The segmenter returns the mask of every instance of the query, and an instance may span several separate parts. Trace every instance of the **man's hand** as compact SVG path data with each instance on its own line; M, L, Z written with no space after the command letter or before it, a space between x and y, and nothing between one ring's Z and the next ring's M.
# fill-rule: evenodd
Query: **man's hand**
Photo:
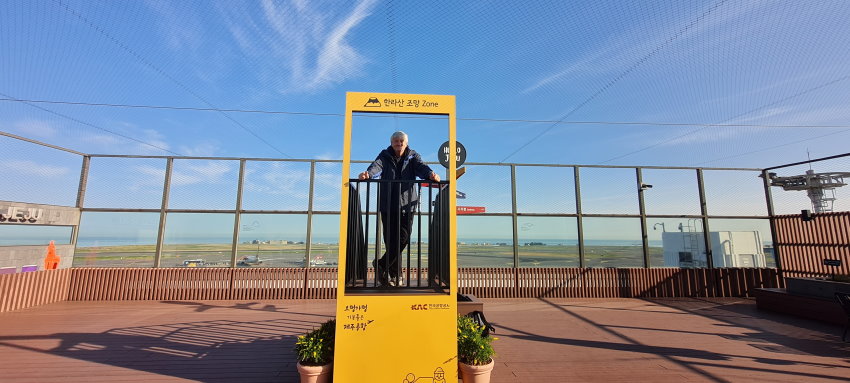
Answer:
M358 177L361 180L369 179L370 177L368 173L368 172L363 171L365 172L360 173Z
M440 177L439 176L436 172L432 172L430 178L433 181L438 182L440 181Z

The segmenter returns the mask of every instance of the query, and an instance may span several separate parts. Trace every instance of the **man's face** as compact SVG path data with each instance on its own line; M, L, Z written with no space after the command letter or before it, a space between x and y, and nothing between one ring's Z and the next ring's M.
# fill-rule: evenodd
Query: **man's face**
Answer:
M396 154L400 154L404 152L404 151L407 147L407 142L406 138L401 137L399 138L391 138L391 145Z

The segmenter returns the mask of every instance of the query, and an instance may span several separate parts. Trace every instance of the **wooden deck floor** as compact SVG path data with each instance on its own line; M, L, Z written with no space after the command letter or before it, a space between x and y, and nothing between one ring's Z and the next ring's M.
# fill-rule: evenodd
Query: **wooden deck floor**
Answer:
M485 313L497 329L497 362L492 382L844 382L850 380L850 343L840 342L842 327L758 311L751 299L599 299L595 300L537 299L533 300L486 300ZM0 382L292 382L297 380L291 349L295 336L333 316L334 301L227 301L171 302L121 301L113 302L62 302L0 315Z

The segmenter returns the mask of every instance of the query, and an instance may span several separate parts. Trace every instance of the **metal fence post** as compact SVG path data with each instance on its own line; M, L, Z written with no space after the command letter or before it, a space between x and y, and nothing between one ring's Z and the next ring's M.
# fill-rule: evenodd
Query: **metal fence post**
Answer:
M160 211L160 215L154 263L154 268L159 268L161 265L161 259L163 243L164 239L168 205L169 205L169 201L170 189L174 157L168 157L167 160L163 191L162 202Z
M703 170L703 169L697 169L697 177L699 192L701 214L703 229L703 233L707 267L710 269L714 269L713 254L711 247L710 229L709 228L707 203L706 199L704 183Z
M582 210L580 180L580 169L577 165L574 169L574 179L575 197L577 220L578 249L579 251L579 268L586 268L584 243Z
M772 192L770 188L769 172L765 168L762 172L763 183L765 194L765 199L769 218L769 222L771 233L771 237L773 245L773 250L776 267L779 278L782 278L782 270L780 258L780 251L777 245L778 241L777 240L775 216L774 206L772 196Z
M644 186L642 178L642 169L638 167L636 170L636 175L638 195L639 207L641 230L644 268L649 268L650 266L649 252L648 239L646 210L645 212Z
M91 157L86 154L83 158L76 202L75 207L78 209L82 209L84 202ZM72 229L72 236L71 240L76 250L76 245L78 238L79 228L81 221L82 212L81 210L76 225ZM72 258L75 256L72 253Z
M312 231L313 204L314 198L314 188L316 160L311 160L309 188L308 201L307 220L305 246L305 267L310 267L311 253Z
M516 165L510 165L511 173L511 185L512 207L512 224L513 246L513 268L519 268L519 264L518 225L517 207L516 184Z
M236 268L236 260L238 256L238 252L239 232L241 221L242 201L245 169L247 160L243 159L240 162L239 174L237 190L235 215L234 220L234 225L232 241L231 268ZM257 257L259 259L259 253Z

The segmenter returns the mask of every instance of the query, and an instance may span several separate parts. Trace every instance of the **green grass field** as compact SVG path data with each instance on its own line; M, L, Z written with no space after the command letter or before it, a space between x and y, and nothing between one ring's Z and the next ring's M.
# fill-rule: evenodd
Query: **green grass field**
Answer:
M155 245L126 246L81 247L76 249L74 267L149 267L153 264ZM181 267L186 260L203 259L210 266L230 266L231 246L227 244L185 244L181 245L168 245L163 248L162 267ZM263 263L251 267L299 267L304 266L305 244L238 244L239 259L245 256L259 256ZM545 246L518 246L520 267L579 267L578 246L549 245ZM586 246L585 251L586 267L643 267L642 247L637 246ZM513 246L480 245L458 244L459 266L464 267L513 267ZM311 251L314 266L337 266L338 244L312 244ZM663 265L662 247L650 247L650 264L656 267ZM427 245L423 244L423 264L427 264ZM413 243L412 266L416 265L415 256L417 245ZM374 257L374 245L368 251L370 259ZM406 251L404 258L406 265Z

